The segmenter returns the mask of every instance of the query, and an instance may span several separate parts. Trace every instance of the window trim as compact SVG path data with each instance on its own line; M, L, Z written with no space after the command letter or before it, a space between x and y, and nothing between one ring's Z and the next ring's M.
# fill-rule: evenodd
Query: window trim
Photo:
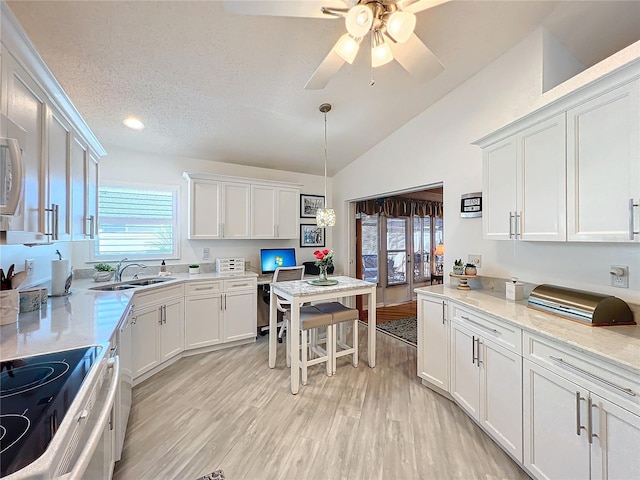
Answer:
M147 184L116 181L104 181L98 187L98 199L100 188L124 188L122 189L171 192L173 197L173 224L174 228L173 245L173 253L169 255L155 254L142 254L128 255L125 253L114 255L100 255L96 254L96 249L99 238L100 225L99 204L97 206L98 216L95 243L89 248L90 252L89 256L90 260L86 263L111 262L121 261L126 255L128 261L174 260L180 260L181 237L181 231L180 204L182 196L181 185L175 185L163 184L153 185Z

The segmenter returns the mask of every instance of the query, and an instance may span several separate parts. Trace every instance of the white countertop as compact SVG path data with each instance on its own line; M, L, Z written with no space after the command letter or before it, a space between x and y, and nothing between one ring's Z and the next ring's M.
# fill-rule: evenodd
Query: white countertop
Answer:
M480 312L497 317L507 322L518 326L525 330L544 336L550 339L560 341L577 350L595 356L640 376L640 325L630 326L606 326L595 327L528 308L526 300L520 301L507 300L504 295L488 290L460 290L450 285L438 285L429 287L419 288L414 291L448 298L472 308Z
M71 295L64 297L50 297L41 310L20 314L18 322L0 327L0 361L108 342L116 328L134 293L181 283L211 280L257 277L252 271L239 275L221 275L217 273L210 273L193 275L185 274L171 274L170 278L176 279L149 286L142 286L131 289L112 292L90 290L91 287L106 285L112 282L97 283L90 279L74 280L71 289ZM125 281L132 279L126 276Z

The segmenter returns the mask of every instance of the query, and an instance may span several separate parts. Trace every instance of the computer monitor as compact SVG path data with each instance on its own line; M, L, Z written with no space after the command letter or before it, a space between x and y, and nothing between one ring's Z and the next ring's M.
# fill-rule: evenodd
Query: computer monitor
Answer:
M260 254L261 270L263 274L273 273L278 267L289 267L296 266L295 248L276 248L272 249L261 249Z

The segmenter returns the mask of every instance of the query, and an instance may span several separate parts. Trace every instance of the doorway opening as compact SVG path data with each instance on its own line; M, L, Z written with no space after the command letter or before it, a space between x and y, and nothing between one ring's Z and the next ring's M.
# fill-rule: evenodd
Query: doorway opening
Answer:
M378 323L410 317L417 315L415 288L442 282L444 226L442 211L443 187L439 185L418 191L407 192L355 202L356 222L355 229L356 277L378 284L376 317ZM367 318L367 313L361 299L357 305L363 320Z

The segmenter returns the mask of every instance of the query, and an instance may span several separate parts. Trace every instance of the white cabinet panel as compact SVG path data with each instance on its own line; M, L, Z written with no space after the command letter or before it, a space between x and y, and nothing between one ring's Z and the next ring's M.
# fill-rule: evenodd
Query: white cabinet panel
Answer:
M217 344L222 342L221 320L222 310L222 293L213 293L209 295L186 296L185 301L185 348L189 349L203 347Z
M71 168L70 150L71 144L71 132L65 121L50 109L48 109L47 119L48 131L47 137L48 141L47 151L48 161L48 181L47 185L48 199L46 203L47 213L47 233L52 233L51 240L71 240L70 194Z
M418 294L418 357L418 376L433 385L447 392L449 391L449 323L446 312L447 308L445 300Z
M298 189L286 188L278 188L277 194L278 206L277 232L278 238L285 239L297 239L299 236L299 200L300 192Z
M515 137L511 137L483 149L483 238L500 240L514 238L514 212L516 208L516 144Z
M161 363L175 356L184 350L184 342L183 299L179 298L168 302L163 305L164 312L162 312L162 323L160 326L160 357L159 359Z
M480 396L480 371L476 363L476 340L478 337L473 332L454 320L451 326L451 394L455 401L474 419L479 420Z
M86 168L88 160L88 151L87 147L78 137L74 136L71 143L71 155L70 159L71 165L71 190L70 194L71 200L71 225L73 240L80 240L85 239L86 218L85 215L85 200L87 195L86 174Z
M134 312L132 319L132 353L133 377L134 379L150 370L159 364L159 360L158 331L157 326L160 319L157 306L139 309Z
M221 224L222 220L221 215L222 189L221 182L217 181L194 180L189 182L189 224L188 228L189 234L189 239L216 239L221 238Z
M256 338L257 324L257 308L256 304L257 298L257 289L254 282L254 286L250 291L225 293L224 304L224 338L226 342L252 338Z
M223 219L222 238L227 239L250 239L250 204L251 192L249 184L237 183L223 183L223 193L224 199L222 203L223 211Z
M87 158L85 185L86 183L85 214L85 219L84 232L86 237L91 239L95 238L98 219L98 193L99 177L98 179L99 167L98 158L89 149L89 154Z
M277 190L274 186L258 185L251 185L252 204L251 223L251 237L255 239L269 239L276 238L277 212Z
M640 202L640 80L636 80L582 104L568 111L567 146L568 239L572 241L594 241L611 242L640 241L640 235L635 235L631 241L629 231L629 200L633 198L636 204ZM635 232L640 229L637 206L633 212Z

